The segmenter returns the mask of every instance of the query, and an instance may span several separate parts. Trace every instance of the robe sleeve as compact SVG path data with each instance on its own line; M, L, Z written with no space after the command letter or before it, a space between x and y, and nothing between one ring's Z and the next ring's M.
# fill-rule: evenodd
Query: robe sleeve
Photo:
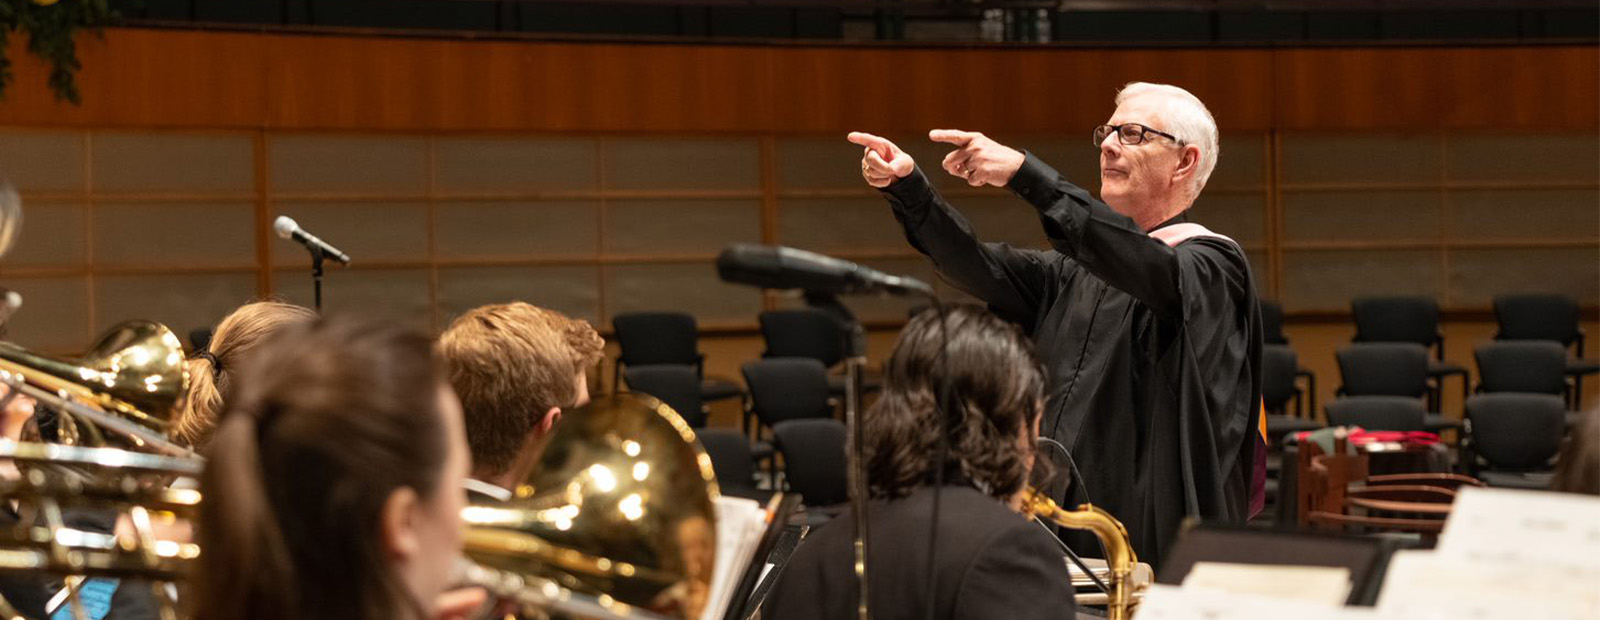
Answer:
M1170 318L1191 319L1195 306L1186 307L1184 292L1209 290L1221 286L1234 295L1247 290L1248 273L1239 250L1229 242L1203 237L1173 248L1147 234L1132 221L1072 183L1030 153L1008 187L1037 209L1047 237L1055 250L1078 261L1084 268L1110 285L1129 294L1162 315Z
M1053 261L1043 251L1014 248L1006 244L981 242L970 223L935 190L921 171L917 170L882 190L913 247L931 259L940 273L964 291L984 301L1001 316L1027 324L1032 320L1045 300L1055 277Z

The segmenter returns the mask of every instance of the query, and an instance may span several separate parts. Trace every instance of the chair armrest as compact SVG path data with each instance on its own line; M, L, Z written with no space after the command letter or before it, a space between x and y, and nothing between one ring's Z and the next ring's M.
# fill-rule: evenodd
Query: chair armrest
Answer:
M1444 473L1406 473L1404 474L1390 474L1371 476L1366 481L1368 487L1391 485L1424 485L1454 490L1464 486L1483 487L1487 486L1481 481L1472 477L1458 474Z

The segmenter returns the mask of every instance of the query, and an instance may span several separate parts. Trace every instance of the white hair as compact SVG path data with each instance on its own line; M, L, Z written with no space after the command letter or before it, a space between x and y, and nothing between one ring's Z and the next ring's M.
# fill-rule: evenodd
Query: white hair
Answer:
M1116 95L1115 103L1118 107L1130 99L1147 95L1156 95L1164 97L1161 119L1166 125L1165 130L1174 135L1184 144L1197 146L1201 156L1192 187L1193 194L1197 196L1206 184L1217 163L1220 152L1218 129L1213 116L1202 102L1190 92L1177 86L1139 82L1133 82L1124 86Z

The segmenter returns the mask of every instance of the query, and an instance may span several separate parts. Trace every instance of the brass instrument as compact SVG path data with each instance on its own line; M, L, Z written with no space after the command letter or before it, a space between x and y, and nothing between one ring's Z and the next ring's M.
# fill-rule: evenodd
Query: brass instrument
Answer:
M699 618L709 593L715 552L716 520L712 502L719 494L710 461L681 417L655 399L635 393L597 398L587 406L565 413L546 445L533 472L509 502L471 506L463 510L465 554L473 561L501 577L474 580L481 585L522 583L528 607L589 617L652 617ZM582 610L563 610L552 602L564 601L585 606Z
M1028 493L1023 506L1024 514L1052 522L1062 527L1090 531L1100 540L1107 554L1108 577L1108 617L1112 620L1129 620L1135 600L1132 579L1134 568L1138 561L1125 526L1107 512L1091 504L1080 505L1077 510L1070 511L1063 509L1041 491L1034 490Z
M64 575L64 603L76 618L86 616L78 591L93 577L130 577L148 580L164 618L177 619L177 604L166 584L180 580L186 564L200 553L196 544L158 537L162 525L181 526L192 518L201 496L195 490L168 488L174 478L198 476L204 463L191 450L167 439L166 430L189 381L180 342L170 330L156 323L140 321L121 324L102 337L80 361L43 356L9 343L0 343L0 382L9 388L0 399L2 409L20 394L56 409L60 444L0 441L0 461L16 467L17 477L0 480L0 499L13 501L19 520L17 527L0 532L0 570ZM121 535L71 527L73 510L115 519ZM117 449L129 447L173 456Z
M57 408L61 415L62 444L88 443L94 446L106 445L101 429L112 431L138 448L192 458L193 451L170 440L166 433L178 402L187 389L189 380L180 341L167 327L154 322L134 321L120 324L104 335L81 360L64 360L35 353L10 343L0 343L0 381L21 393Z

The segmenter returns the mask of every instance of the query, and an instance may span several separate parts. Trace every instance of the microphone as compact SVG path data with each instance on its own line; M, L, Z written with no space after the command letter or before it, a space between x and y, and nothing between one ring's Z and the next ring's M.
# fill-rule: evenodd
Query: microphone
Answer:
M725 249L717 258L717 269L722 281L775 289L800 289L813 292L840 294L884 293L899 296L917 295L935 297L931 285L912 278L892 275L850 262L788 247L747 244L733 244Z
M279 216L274 223L274 229L279 237L299 242L313 252L318 252L343 264L348 265L351 257L300 227L293 219L287 216Z

